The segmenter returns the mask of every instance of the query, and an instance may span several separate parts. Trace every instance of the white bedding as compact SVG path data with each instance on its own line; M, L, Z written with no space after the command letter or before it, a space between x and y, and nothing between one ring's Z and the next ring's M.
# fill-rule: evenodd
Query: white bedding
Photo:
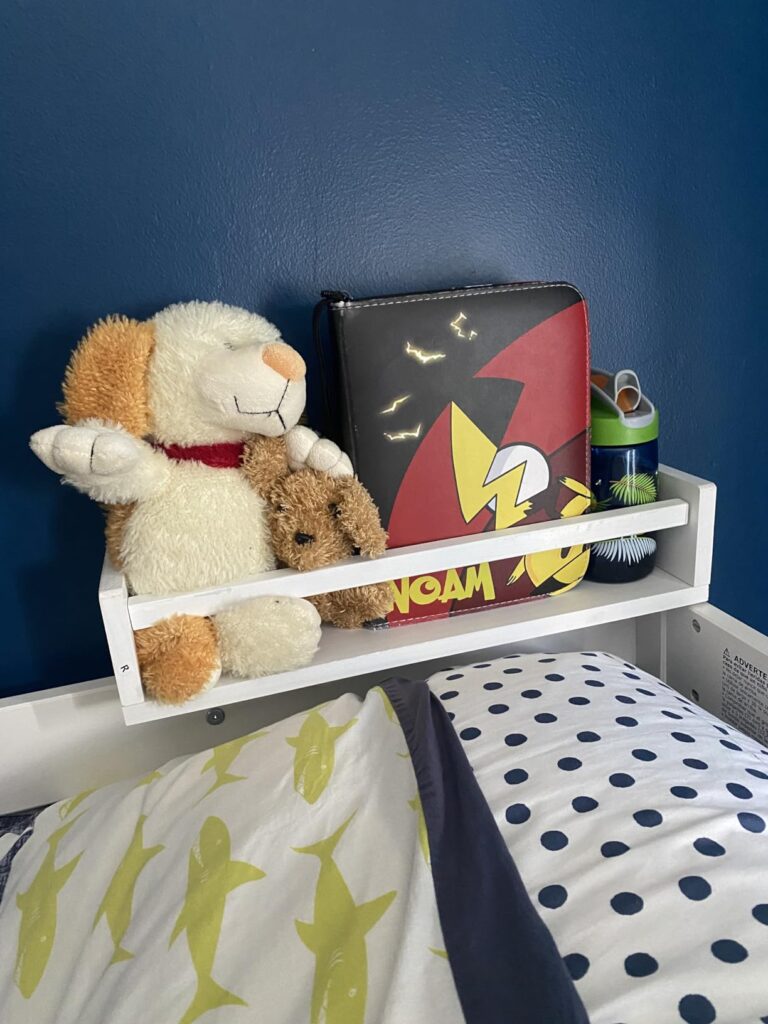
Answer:
M450 715L530 896L551 931L594 1024L744 1024L768 1020L768 752L641 671L606 654L576 653L555 656L527 655L439 672L428 683Z
M379 690L362 702L354 694L201 754L177 760L139 779L87 792L44 809L13 865L0 910L0 1021L4 1024L214 1024L353 1024L435 1020L455 1024L464 1019L450 975L429 867L429 854L413 768L391 706Z

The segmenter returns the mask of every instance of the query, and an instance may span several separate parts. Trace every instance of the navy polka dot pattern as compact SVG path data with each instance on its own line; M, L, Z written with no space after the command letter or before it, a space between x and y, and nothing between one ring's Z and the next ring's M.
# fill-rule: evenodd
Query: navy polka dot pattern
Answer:
M672 795L681 799L695 799L698 795L697 791L691 787L685 786L674 786L670 788L670 792Z
M551 909L557 909L563 906L567 899L567 890L561 885L556 884L547 886L541 889L538 895L539 903L544 907Z
M740 812L737 816L739 823L744 829L754 833L761 833L765 831L766 825L765 820L759 815L749 812Z
M585 653L523 656L438 672L429 683L445 709L456 716L453 724L534 905L554 939L593 1024L648 1024L650 1020L682 1024L731 1024L768 1019L768 991L762 975L768 958L768 883L765 870L768 837L768 756L758 744L721 723L662 683L612 655Z
M655 827L661 824L663 820L663 816L659 811L652 809L646 809L635 812L633 816L638 825L645 827Z
M635 784L635 778L627 773L618 772L610 774L608 780L611 785L618 788L628 788Z
M748 953L744 946L735 940L727 939L722 939L714 942L711 947L712 954L719 960L725 963L739 963L747 958Z
M517 803L508 807L506 811L506 820L511 824L520 824L528 820L531 816L531 812L528 806L522 803Z
M680 879L678 884L681 892L689 899L693 901L700 901L705 899L711 895L712 890L710 885L705 879L700 876L687 876Z
M583 978L589 969L590 963L587 957L578 953L567 954L563 959L566 967L572 979L577 981Z
M657 755L652 751L642 748L638 748L631 751L633 757L642 761L652 761L656 759Z
M598 802L592 798L587 796L580 796L573 799L572 804L573 809L578 813L584 813L596 809L598 806Z
M632 892L620 892L612 897L610 901L611 908L618 914L627 915L633 915L638 913L644 908L644 901L640 896Z
M541 843L544 848L553 851L558 851L566 847L568 843L568 838L564 833L558 830L551 830L542 834L541 839Z
M680 1018L687 1024L712 1024L716 1019L716 1011L713 1005L705 996L698 994L688 994L680 1000L678 1007Z
M630 977L640 978L649 976L658 970L658 963L655 958L646 953L635 953L630 955L625 959L624 964L626 972Z
M728 783L725 788L735 797L744 800L752 799L752 792L745 786L735 783Z
M693 844L695 850L705 856L712 857L716 857L723 856L726 852L724 847L717 842L707 837L696 838Z
M600 847L601 853L604 857L616 857L628 852L629 848L626 844L620 841L610 841L602 844L601 849Z

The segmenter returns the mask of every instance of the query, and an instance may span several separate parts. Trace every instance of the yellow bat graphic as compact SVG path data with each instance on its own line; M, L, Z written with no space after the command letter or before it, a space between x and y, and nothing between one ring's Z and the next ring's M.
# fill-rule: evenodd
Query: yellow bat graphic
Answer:
M411 341L406 341L405 349L405 353L415 359L423 365L428 364L432 362L441 360L445 358L445 353L441 352L429 352L417 347L413 345Z
M393 442L419 438L421 434L422 424L418 424L413 430L405 430L395 433L384 432L384 436L389 440Z
M478 332L474 330L470 330L467 334L462 329L462 322L467 320L466 313L460 312L454 321L450 322L450 327L456 334L460 338L472 341L478 336Z
M450 326L459 337L465 337L460 325L461 325L462 321L466 320L466 314L460 312L454 321L450 322Z
M411 395L405 395L394 399L391 405L381 410L381 415L386 415L394 413L398 408L401 405L405 403L410 399Z

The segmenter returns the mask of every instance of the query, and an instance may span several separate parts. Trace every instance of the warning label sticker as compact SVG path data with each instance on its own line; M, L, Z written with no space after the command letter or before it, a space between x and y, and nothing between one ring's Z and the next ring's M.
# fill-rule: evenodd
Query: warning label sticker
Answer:
M742 656L725 648L722 657L722 713L724 718L745 733L763 743L768 743L768 667L755 664Z

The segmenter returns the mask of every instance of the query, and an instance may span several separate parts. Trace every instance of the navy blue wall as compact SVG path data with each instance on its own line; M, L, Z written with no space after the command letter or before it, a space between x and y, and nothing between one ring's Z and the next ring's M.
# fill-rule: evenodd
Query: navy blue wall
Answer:
M2 48L3 195L10 203L3 243L2 442L3 689L10 693L109 673L95 597L102 545L100 514L88 500L63 487L25 449L29 432L57 421L54 405L69 350L88 323L113 310L143 317L174 300L212 297L264 311L309 358L316 388L309 329L310 306L320 287L342 287L359 294L515 279L570 279L590 298L596 363L635 366L662 410L664 460L716 480L721 485L713 601L767 631L765 518L768 502L764 385L768 378L766 261L767 35L764 0L501 0L281 1L233 0L67 0L5 0L0 17Z

